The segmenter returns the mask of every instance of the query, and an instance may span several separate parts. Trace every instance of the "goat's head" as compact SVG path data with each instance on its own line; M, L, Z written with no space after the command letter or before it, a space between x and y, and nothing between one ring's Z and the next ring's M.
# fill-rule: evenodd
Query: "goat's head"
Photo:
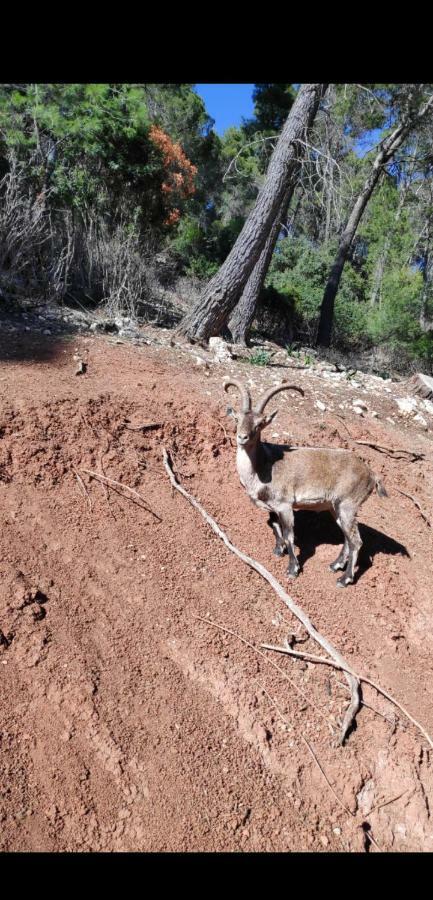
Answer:
M258 441L261 431L272 422L278 411L276 410L269 414L264 414L265 407L273 395L284 390L295 390L303 394L303 390L297 386L285 383L271 389L259 400L253 408L251 397L248 388L233 380L226 380L224 384L225 392L231 386L237 388L241 397L241 408L239 412L234 411L230 406L227 410L227 414L232 416L235 420L237 425L237 445L248 448Z

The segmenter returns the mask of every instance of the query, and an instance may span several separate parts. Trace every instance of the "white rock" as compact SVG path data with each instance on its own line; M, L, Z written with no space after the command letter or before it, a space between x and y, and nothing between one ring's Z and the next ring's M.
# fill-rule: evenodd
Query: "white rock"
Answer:
M353 401L353 406L355 407L359 407L361 410L368 411L368 407L366 403L361 399L357 399Z
M421 425L427 428L428 427L427 422L423 416L419 413L414 416L414 421L418 422Z
M371 411L371 416L374 418L378 417L378 415L379 415L377 411Z
M209 340L209 346L210 350L214 353L215 360L219 362L229 360L233 358L230 350L226 342L222 338L218 337L211 337Z
M404 416L409 415L415 412L417 408L417 402L415 398L407 397L402 398L396 398L396 402L399 409L399 413Z
M319 410L324 411L326 410L326 406L322 401L318 400L316 400L315 404L316 406Z
M433 402L429 400L424 400L423 403L424 409L432 415L433 415Z
M354 412L359 415L362 416L363 416L363 409L358 406L354 407Z

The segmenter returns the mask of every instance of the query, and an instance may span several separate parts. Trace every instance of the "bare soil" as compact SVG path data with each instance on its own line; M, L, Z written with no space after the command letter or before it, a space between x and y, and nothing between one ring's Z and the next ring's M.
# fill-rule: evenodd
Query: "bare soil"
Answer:
M227 400L221 386L224 373L252 379L258 391L288 376L305 389L305 399L285 394L275 400L280 410L267 439L353 449L384 479L390 499L369 498L360 517L364 545L357 584L342 592L328 568L343 540L329 516L297 513L296 534L303 572L287 589L316 625L355 666L389 690L433 735L433 687L432 532L411 500L397 493L398 488L415 496L431 518L433 507L431 433L395 416L399 384L367 396L381 418L359 417L351 410L350 397L365 396L346 382L342 387L309 371L254 367L244 362L197 365L194 349L168 347L168 334L146 329L147 344L119 343L108 337L3 334L0 345L0 500L0 851L432 851L433 772L427 741L387 702L366 686L357 725L344 747L338 746L338 726L348 701L341 672L269 653L269 663L232 635L219 631L195 616L223 624L258 647L263 642L282 644L291 633L306 637L268 585L227 550L192 507L171 488L162 463L162 447L171 448L178 478L215 518L237 546L263 563L285 584L286 561L272 556L274 540L265 515L251 504L237 479L233 427L225 415ZM425 453L422 460L392 459L351 441L352 437ZM82 470L98 471L140 492L144 502L90 478ZM76 354L86 362L86 373L76 377ZM339 802L300 735L305 735ZM128 429L143 423L159 426L144 432ZM310 639L298 648L321 654ZM328 406L323 413L314 405L317 397Z

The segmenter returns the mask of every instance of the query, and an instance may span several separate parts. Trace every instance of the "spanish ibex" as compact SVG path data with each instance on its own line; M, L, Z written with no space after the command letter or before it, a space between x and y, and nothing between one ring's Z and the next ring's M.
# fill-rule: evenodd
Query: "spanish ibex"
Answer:
M275 555L282 556L287 548L289 556L288 577L297 577L300 567L294 550L294 510L330 511L344 534L344 545L338 557L329 567L333 571L348 569L336 582L343 588L354 581L354 572L362 542L356 521L358 509L375 488L380 497L387 496L385 488L364 462L350 451L334 449L299 448L262 442L261 431L274 419L277 410L265 416L264 411L271 397L282 390L294 390L304 394L302 388L285 383L270 389L253 408L249 390L237 381L225 380L224 387L226 392L230 386L237 388L241 397L241 411L236 413L230 407L226 412L235 418L237 425L237 468L241 483L254 503L270 513L269 523L272 527L276 538Z

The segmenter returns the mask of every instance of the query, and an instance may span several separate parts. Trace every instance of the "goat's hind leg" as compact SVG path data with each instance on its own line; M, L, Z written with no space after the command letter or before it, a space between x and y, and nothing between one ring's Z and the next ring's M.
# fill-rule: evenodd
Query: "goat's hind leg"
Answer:
M352 504L346 503L342 503L339 510L338 522L343 531L345 538L345 543L347 542L349 548L349 552L346 572L337 581L337 587L344 587L354 582L354 574L357 561L362 542L356 520L357 509L353 508Z
M349 555L349 544L345 536L344 539L344 543L339 555L335 561L329 565L330 570L334 572L339 570L343 570L346 566ZM335 510L331 510L331 513L336 522L341 526L339 522L337 514Z
M295 553L294 540L294 514L292 506L286 506L281 510L279 512L279 517L282 529L283 538L287 547L289 558L289 564L287 570L287 576L290 578L294 578L299 574L300 566Z
M268 525L272 528L275 536L276 544L273 553L279 557L283 556L286 551L286 547L285 543L283 539L282 531L279 519L276 513L270 512L268 521Z

